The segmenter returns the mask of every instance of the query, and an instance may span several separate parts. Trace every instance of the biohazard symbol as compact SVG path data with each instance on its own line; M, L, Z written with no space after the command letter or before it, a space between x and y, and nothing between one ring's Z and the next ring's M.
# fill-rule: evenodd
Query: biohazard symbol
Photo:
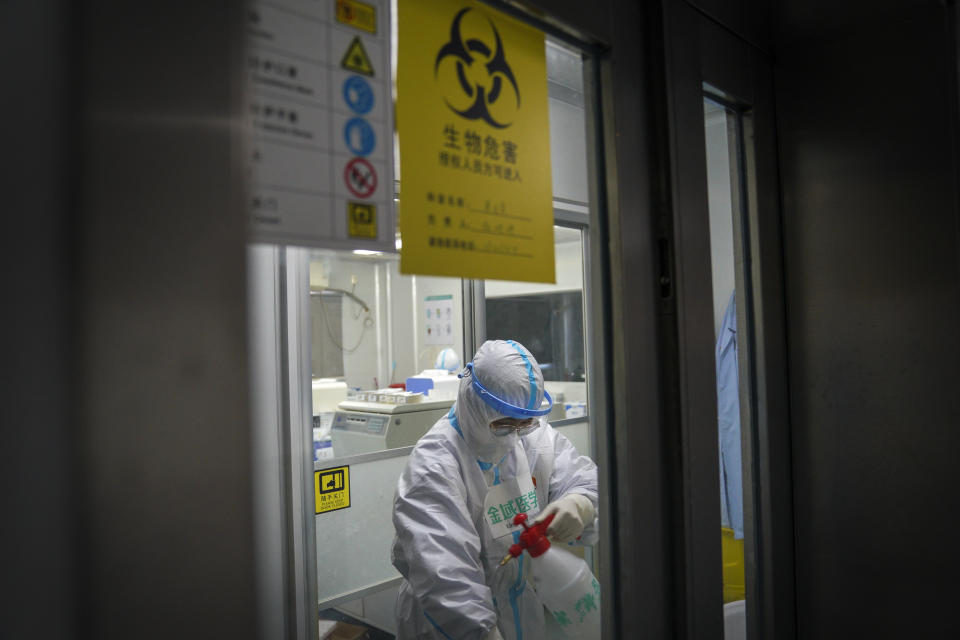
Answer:
M458 96L451 101L452 96L448 95L445 100L448 107L462 117L471 120L481 120L497 128L507 128L511 122L499 122L491 114L491 108L502 98L507 84L512 88L516 101L516 108L520 107L520 93L515 77L506 59L500 35L493 23L487 18L494 40L493 48L480 39L470 38L464 41L461 32L461 21L472 8L464 8L457 13L451 25L449 41L439 49L435 63L435 79L439 77L440 65L447 57L454 60L459 89L466 95L466 100ZM454 103L470 104L461 110Z

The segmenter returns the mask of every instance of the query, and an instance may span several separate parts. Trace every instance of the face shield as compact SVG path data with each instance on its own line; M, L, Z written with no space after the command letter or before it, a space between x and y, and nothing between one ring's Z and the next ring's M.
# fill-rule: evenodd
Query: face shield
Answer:
M533 355L522 345L514 341L494 340L485 342L477 351L472 360L460 376L460 386L455 410L462 436L479 460L496 464L519 442L519 438L541 425L552 407L552 399L545 392L541 371Z
M521 407L513 404L489 391L480 381L472 362L467 364L465 373L458 374L460 378L470 377L470 383L480 399L497 412L505 417L491 422L491 431L498 436L505 436L515 433L520 436L526 435L540 426L539 418L550 413L553 405L552 396L544 389L543 401L538 408Z

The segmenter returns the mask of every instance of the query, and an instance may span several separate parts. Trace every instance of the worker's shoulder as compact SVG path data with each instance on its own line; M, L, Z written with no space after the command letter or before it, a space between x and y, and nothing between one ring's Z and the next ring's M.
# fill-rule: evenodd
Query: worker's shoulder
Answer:
M431 469L446 473L459 467L464 445L459 435L447 421L441 420L429 431L421 437L411 452L409 464L425 471Z
M400 486L410 487L409 491L415 493L440 491L458 493L462 492L463 478L463 466L455 455L443 448L433 450L422 448L412 453L405 470L401 477Z

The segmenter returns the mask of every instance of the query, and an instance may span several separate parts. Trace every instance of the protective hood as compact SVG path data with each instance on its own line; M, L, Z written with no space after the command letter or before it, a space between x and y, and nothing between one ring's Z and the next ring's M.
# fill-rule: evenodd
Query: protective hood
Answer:
M473 359L473 370L461 378L455 410L462 434L468 446L480 461L498 464L519 440L518 435L496 436L490 431L490 423L505 416L483 400L472 384L472 376L476 376L487 390L501 399L513 405L534 409L540 407L544 397L543 375L537 362L527 349L515 341L494 340L485 342L478 350Z

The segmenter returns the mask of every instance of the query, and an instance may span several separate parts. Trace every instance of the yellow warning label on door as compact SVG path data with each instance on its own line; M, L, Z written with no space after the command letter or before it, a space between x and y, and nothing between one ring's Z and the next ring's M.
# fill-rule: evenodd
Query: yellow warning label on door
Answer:
M370 62L370 59L358 35L353 39L341 61L341 65L344 69L369 76L374 76L374 70Z
M350 507L350 491L349 466L344 466L319 471L315 471L315 512L318 514Z
M397 117L402 177L401 273L555 283L555 270L550 136L544 34L476 0L405 0L399 4L398 25Z
M377 234L376 206L369 203L347 202L348 216L348 229L350 237L376 238Z
M354 0L337 0L336 17L338 22L366 31L372 34L376 34L377 30L376 17L376 8L372 5Z

